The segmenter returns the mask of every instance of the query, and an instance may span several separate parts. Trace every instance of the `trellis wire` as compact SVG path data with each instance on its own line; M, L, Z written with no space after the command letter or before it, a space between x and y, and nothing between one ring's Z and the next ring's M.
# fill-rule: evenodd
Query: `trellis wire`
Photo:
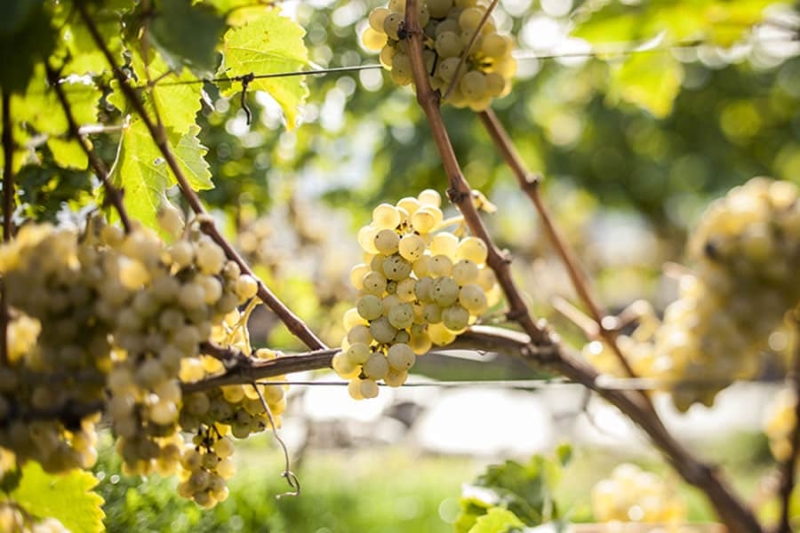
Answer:
M618 378L606 375L600 375L597 380L598 389L607 390L634 390L654 392L668 392L673 389L694 390L725 388L733 384L752 384L775 385L785 383L785 379L759 379L730 381L719 379L675 380L647 378ZM549 379L500 380L451 380L418 382L414 381L403 384L401 388L477 388L540 390L558 388L583 388L582 384L563 378L551 378ZM348 381L296 380L258 380L256 384L273 386L347 387ZM383 383L377 383L382 387L389 387Z

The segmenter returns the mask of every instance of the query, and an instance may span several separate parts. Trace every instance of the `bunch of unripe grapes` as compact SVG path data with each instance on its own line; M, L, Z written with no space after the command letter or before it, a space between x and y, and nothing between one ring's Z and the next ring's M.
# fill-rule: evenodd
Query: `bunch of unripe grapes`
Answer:
M51 517L40 519L36 519L28 515L17 505L13 501L7 500L0 503L0 531L18 533L69 533L69 530L58 520Z
M782 327L785 317L800 301L800 288L795 274L800 265L800 206L797 186L791 182L755 178L713 203L704 214L690 241L690 255L694 262L693 271L681 277L679 284L679 298L665 308L663 320L656 329L648 325L644 334L634 334L631 339L620 338L620 347L637 375L661 381L680 411L698 402L711 406L716 394L735 380L752 378L760 371L760 354L767 346L771 334ZM596 341L585 348L584 353L600 365L599 369L620 375L620 367L614 363L610 348Z
M593 488L591 494L591 503L593 515L597 522L634 522L676 527L685 522L687 515L686 505L674 491L660 478L652 473L644 471L636 465L625 463L617 466L609 477L598 482Z
M487 5L475 0L421 0L418 4L419 21L424 33L424 48L423 57L432 87L447 95L446 102L460 108L469 107L477 112L487 109L492 98L505 96L510 90L510 79L516 72L516 60L512 57L513 43L509 36L499 34L491 17L487 16ZM366 49L380 51L380 62L390 70L393 81L400 85L407 85L413 82L411 63L408 53L408 43L404 35L405 0L390 0L387 7L378 7L370 13L367 27L362 36Z
M441 196L434 190L425 190L416 197L403 198L396 205L382 204L374 209L371 223L359 231L358 240L365 254L364 262L351 269L351 280L359 295L356 307L345 312L344 323L347 334L341 345L342 351L333 357L333 369L344 378L350 380L349 393L355 399L372 398L378 395L378 380L395 387L403 384L418 355L426 354L433 345L445 345L450 343L482 314L499 301L500 293L493 271L486 265L487 247L483 240L470 236L460 237L442 229L446 223L441 210Z

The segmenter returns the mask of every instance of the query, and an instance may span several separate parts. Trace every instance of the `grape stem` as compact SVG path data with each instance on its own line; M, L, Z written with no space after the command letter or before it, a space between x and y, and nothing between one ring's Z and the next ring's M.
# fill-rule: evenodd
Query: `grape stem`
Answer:
M87 141L82 133L80 127L75 119L71 106L61 85L58 72L47 62L46 73L50 86L55 92L67 120L69 135L74 138L87 157L90 165L101 182L106 193L106 201L113 205L118 214L125 233L130 233L132 229L131 222L124 205L122 191L114 186L110 181L108 169L102 160Z
M610 347L629 377L637 377L616 341L616 331L606 327L609 322L617 322L604 311L594 295L589 280L576 255L559 231L541 195L540 185L542 177L527 170L510 137L494 112L489 109L478 114L481 121L499 152L516 177L520 187L530 200L539 214L544 229L566 269L576 293L588 310L591 317L597 325L598 336ZM652 407L649 397L643 393L643 398Z
M462 67L466 61L477 39L480 35L481 31L499 2L499 0L492 0L491 4L489 5L474 31L467 45L460 56L458 64L455 73L441 99L442 101L446 101L463 76L462 71Z
M603 390L597 383L598 373L575 354L568 352L557 337L542 323L535 322L510 275L509 259L501 254L488 233L471 200L471 190L461 171L440 112L440 96L431 87L423 56L423 33L420 27L416 0L407 0L405 15L405 26L409 42L409 53L418 102L425 114L449 181L448 196L463 215L473 234L485 242L489 251L487 263L494 271L509 303L508 317L520 325L525 333L509 332L526 338L519 339L515 351L527 362L537 368L543 367L554 371L596 392L640 426L685 480L703 490L730 532L761 532L762 528L752 513L719 477L716 469L697 460L673 437L638 391Z
M795 423L790 436L791 442L791 451L789 455L780 465L780 484L778 490L780 496L781 506L780 520L776 533L792 533L790 518L791 496L796 482L795 473L795 466L800 455L800 416L800 343L795 348L793 356L793 367L789 377L790 385L794 391L795 403L794 411ZM796 310L794 314L793 326L796 332L800 331L800 316Z
M175 177L181 192L192 210L201 220L201 228L218 245L223 249L228 259L237 263L242 273L252 276L256 280L258 287L257 295L278 317L292 333L311 349L323 349L327 347L308 326L297 316L255 275L250 267L227 240L220 234L211 216L205 208L196 192L192 188L177 161L169 145L165 129L160 121L154 122L147 113L141 99L118 64L99 32L96 25L87 11L86 0L77 0L75 4L97 47L102 52L127 100L133 107L143 122Z

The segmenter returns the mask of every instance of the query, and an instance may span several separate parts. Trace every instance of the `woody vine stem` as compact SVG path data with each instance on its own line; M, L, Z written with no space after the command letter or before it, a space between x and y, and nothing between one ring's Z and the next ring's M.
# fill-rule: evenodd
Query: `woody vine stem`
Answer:
M409 53L418 102L425 114L450 184L447 194L462 214L472 233L486 242L489 253L487 263L494 271L510 305L508 318L519 324L530 339L530 343L520 347L520 354L526 362L534 366L554 369L563 375L594 390L618 408L645 431L653 442L665 455L682 477L689 483L702 489L710 500L720 518L731 532L755 532L763 530L754 515L720 478L714 469L696 459L673 438L643 395L638 392L601 390L596 385L597 372L567 352L556 335L531 315L510 275L510 260L499 252L471 200L471 190L459 166L440 112L440 95L431 88L423 56L423 33L418 20L417 0L406 0L405 28L409 43Z

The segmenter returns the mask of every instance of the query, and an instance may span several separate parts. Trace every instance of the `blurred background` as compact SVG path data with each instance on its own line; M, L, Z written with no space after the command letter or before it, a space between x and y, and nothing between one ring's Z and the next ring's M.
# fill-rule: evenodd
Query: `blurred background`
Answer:
M658 311L675 297L675 284L664 264L683 263L686 236L708 202L757 174L800 182L800 21L788 3L691 1L616 2L597 16L589 16L601 3L568 0L501 0L495 15L496 24L517 36L519 69L511 94L492 105L530 169L542 173L544 195L561 229L581 259L603 304L615 312L642 298ZM317 385L294 385L282 430L304 489L300 497L274 497L289 489L281 477L283 458L268 434L241 444L231 498L210 512L178 499L171 481L120 478L111 453L105 453L98 468L110 531L452 532L462 487L488 463L549 450L568 439L578 450L556 493L577 519L589 520L588 488L621 460L638 460L659 471L668 471L640 435L609 408L571 384L536 381L541 376L512 359L495 354L460 353L428 354L416 364L413 386L383 391L377 400L355 403L329 373L292 376L293 381L318 381ZM223 99L208 85L201 122L216 188L203 194L224 227L269 286L330 345L338 345L344 332L339 318L355 301L347 272L361 259L354 232L368 222L372 207L432 188L444 193L447 185L425 122L409 88L396 88L357 38L374 3L364 1L288 0L281 5L307 28L306 42L316 68L347 67L353 70L307 76L310 96L297 129L286 131L279 107L265 93L249 93L250 126L238 100ZM513 252L513 271L531 307L577 349L586 342L579 330L552 309L553 297L578 304L566 276L539 227L537 218L473 112L444 108L443 114L466 178L499 208L485 219L498 243ZM763 498L771 480L768 448L761 429L761 411L776 387L744 383L722 393L713 409L695 407L683 417L661 404L669 425L693 448L733 470L733 477L753 501ZM250 324L254 343L290 352L304 350L268 311L258 309ZM703 500L683 487L690 498L692 519L710 519ZM59 177L73 182L75 192L90 186L89 176L74 172ZM34 191L42 178L32 172L19 178ZM63 202L56 189L32 203ZM714 18L716 4L725 5L730 17Z

